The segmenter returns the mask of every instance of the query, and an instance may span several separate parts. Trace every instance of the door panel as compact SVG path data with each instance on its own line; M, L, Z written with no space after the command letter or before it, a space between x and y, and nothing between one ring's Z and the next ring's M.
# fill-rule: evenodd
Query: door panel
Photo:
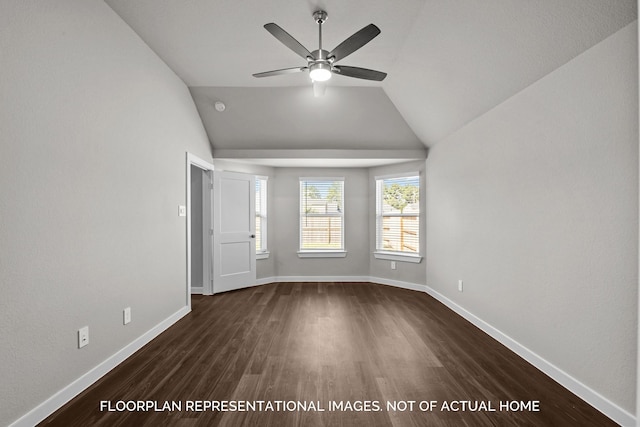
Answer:
M226 243L222 245L221 256L221 269L222 267L221 275L226 276L228 275L250 273L251 269L251 264L249 260L251 256L250 243L242 242L238 242L234 243Z

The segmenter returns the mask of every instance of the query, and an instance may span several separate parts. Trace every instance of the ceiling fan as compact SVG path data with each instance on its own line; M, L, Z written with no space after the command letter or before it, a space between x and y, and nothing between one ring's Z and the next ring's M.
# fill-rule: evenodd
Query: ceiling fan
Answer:
M355 33L341 43L330 52L322 48L322 25L327 19L327 12L320 10L313 13L313 17L319 28L319 48L311 52L278 25L274 23L265 24L264 28L285 45L307 61L307 65L264 72L253 74L254 77L266 77L308 71L313 82L324 82L330 79L333 74L362 79L377 81L383 81L387 74L379 71L358 67L339 65L334 64L362 47L378 35L381 31L376 25L370 24Z

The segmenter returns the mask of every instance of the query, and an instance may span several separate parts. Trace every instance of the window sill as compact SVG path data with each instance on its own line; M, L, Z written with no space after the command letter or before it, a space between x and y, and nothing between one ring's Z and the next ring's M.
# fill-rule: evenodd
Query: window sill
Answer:
M346 257L347 253L346 251L332 251L326 250L328 251L298 251L298 257L301 258L342 258Z
M400 262L419 263L422 261L422 256L414 254L406 254L386 252L374 252L373 254L376 259L391 260Z
M270 252L268 251L263 251L265 252L260 252L256 253L256 258L257 260L262 259L268 259L270 254Z

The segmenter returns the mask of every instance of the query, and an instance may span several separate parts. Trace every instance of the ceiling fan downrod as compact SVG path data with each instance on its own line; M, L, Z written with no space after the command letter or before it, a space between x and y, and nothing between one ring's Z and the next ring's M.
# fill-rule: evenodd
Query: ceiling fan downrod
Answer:
M319 51L322 51L322 24L327 21L328 14L324 11L320 10L313 12L313 17L316 23L318 24L319 28Z
M308 67L310 71L310 76L313 81L325 81L329 79L333 70L332 63L333 62L328 56L328 51L322 49L322 25L326 20L328 16L326 12L321 10L313 12L313 17L319 28L319 48L312 52L312 57L308 59Z

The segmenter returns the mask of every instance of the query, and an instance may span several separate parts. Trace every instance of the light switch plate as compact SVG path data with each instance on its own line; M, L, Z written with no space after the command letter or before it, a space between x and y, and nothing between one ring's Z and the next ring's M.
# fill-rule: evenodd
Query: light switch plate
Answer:
M183 217L186 216L186 206L182 205L179 205L179 211L178 209L179 216Z
M131 309L132 308L128 307L123 310L123 324L125 324L125 325L131 322Z
M78 348L81 348L89 344L89 330L88 325L84 327L79 329L78 332Z

